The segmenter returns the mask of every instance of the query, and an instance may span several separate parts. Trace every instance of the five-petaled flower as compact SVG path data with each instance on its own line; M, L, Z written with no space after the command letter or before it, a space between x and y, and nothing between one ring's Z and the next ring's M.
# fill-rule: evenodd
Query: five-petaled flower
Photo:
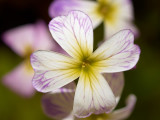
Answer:
M117 32L122 29L131 29L136 36L138 35L138 31L136 27L133 25L133 21L134 17L133 12L132 1L130 0L99 0L95 1L89 0L54 0L51 4L49 8L49 14L51 17L51 18L62 15L67 15L69 11L74 10L79 10L87 14L91 19L93 23L93 27L96 28L103 20L104 24L104 32L105 38L109 38L109 37Z
M116 110L113 111L109 113L105 113L97 115L94 114L88 117L84 118L77 118L73 115L72 108L73 106L74 92L75 94L74 89L76 88L74 83L73 82L69 84L60 89L53 93L45 94L42 98L42 107L45 114L51 118L58 120L123 120L129 117L129 116L132 112L135 104L136 102L136 96L134 95L129 95L129 97L127 99L126 107ZM118 73L105 73L104 76L112 90L116 98L120 99L119 98L121 95L122 90L124 85L124 81L123 74L122 72ZM118 100L117 103L118 105Z
M70 56L63 55L55 52L47 51L37 51L31 55L31 64L34 69L35 73L33 80L33 85L38 91L43 92L50 92L62 87L67 84L78 78L79 78L77 86L75 93L73 110L74 114L78 117L85 117L93 113L96 114L100 114L105 112L109 112L113 110L116 104L116 99L112 91L104 77L101 73L112 73L124 71L128 70L134 67L138 60L139 59L140 51L139 47L133 43L134 39L133 33L129 30L123 30L117 33L112 37L108 40L103 43L98 49L93 52L93 31L92 24L90 19L87 15L82 12L78 11L72 11L66 16L62 16L54 18L49 24L49 28L52 35L57 42Z
M24 97L31 97L35 91L35 90L32 85L32 79L34 72L30 64L30 56L32 53L33 52L40 49L47 50L52 50L50 49L54 47L54 44L52 44L52 38L50 35L45 23L41 21L40 21L35 24L30 24L22 26L12 29L8 31L3 34L3 39L6 44L14 51L23 58L24 58L24 61L17 67L12 71L3 77L3 80L4 84L10 88L15 92Z

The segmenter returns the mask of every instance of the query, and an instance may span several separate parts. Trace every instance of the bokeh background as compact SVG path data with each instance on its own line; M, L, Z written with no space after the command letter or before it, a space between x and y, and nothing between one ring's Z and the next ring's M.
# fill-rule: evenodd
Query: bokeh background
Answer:
M140 45L141 50L141 54L140 59L135 69L125 72L125 87L123 91L122 97L118 106L119 108L125 105L124 100L130 93L134 93L137 97L137 103L135 107L134 111L128 120L160 120L160 58L160 6L160 1L156 0L132 0L134 8L135 18L135 23L140 31L140 35L135 41L136 44ZM43 112L41 106L41 98L42 94L37 92L32 98L27 99L19 96L2 84L2 77L10 71L20 63L23 59L17 55L7 46L3 42L1 37L0 42L0 120L50 120L50 118L46 117ZM40 19L44 20L47 24L51 19L48 15L48 7L53 0L0 0L0 35L4 32L12 28L13 28L30 23L34 23ZM101 25L95 29L95 38L96 44L103 39L103 25Z

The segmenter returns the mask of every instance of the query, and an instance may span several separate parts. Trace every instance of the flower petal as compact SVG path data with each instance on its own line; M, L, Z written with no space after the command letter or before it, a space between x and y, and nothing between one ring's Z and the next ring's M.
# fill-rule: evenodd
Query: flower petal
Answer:
M26 63L23 63L21 64L12 71L3 77L3 83L12 90L20 95L24 97L31 97L35 91L32 85L32 82L31 82L33 75L33 71L27 71L25 64Z
M51 36L47 26L43 21L39 20L34 26L35 26L34 35L35 33L34 38L33 44L32 46L34 50L49 50L54 49L56 48L56 44L55 44L53 39L52 36Z
M119 8L118 13L117 15L119 15L116 17L127 22L128 21L132 21L134 18L133 12L133 8L132 1L130 0L118 0L114 1L116 3L114 4L118 4L119 7L117 8Z
M54 0L56 1L52 2L49 8L49 14L51 18L63 15L67 15L69 11L75 10L79 10L87 14L91 19L93 23L93 26L94 28L98 26L102 21L102 17L101 17L96 14L95 13L95 8L96 8L98 4L96 2L92 1L76 0Z
M67 84L59 89L57 89L53 91L49 92L52 94L57 93L61 93L62 91L65 92L75 92L76 86L74 82L75 81L72 82L68 84Z
M131 21L127 21L122 19L123 20L117 20L117 22L115 22L114 26L113 24L109 24L106 20L104 23L104 30L105 38L109 38L110 37L117 32L124 29L131 29L133 33L135 36L136 37L138 37L139 33L139 32L135 25L133 25Z
M134 95L129 95L129 97L128 97L126 102L127 106L123 108L116 110L109 114L109 120L123 120L128 118L132 112L134 108L136 101L136 96Z
M54 38L63 49L70 55L75 58L80 59L87 57L92 53L93 49L93 32L92 25L91 21L87 15L79 11L72 11L65 17L66 16L57 17L52 20L49 25L50 31L52 35Z
M48 92L53 91L71 82L77 78L79 77L79 71L76 67L75 69L77 63L71 58L57 53L46 51L37 51L31 55L31 64L34 69L35 73L34 77L33 78L33 86L39 91L44 92Z
M40 21L35 24L30 24L22 26L12 29L8 31L3 34L3 39L6 44L12 48L15 52L21 56L26 56L27 52L28 52L40 49L43 50L50 50L53 46L54 45L51 37L49 34L49 32L46 27L44 22Z
M108 40L103 43L93 54L90 59L96 59L96 62L93 64L98 68L100 68L102 72L109 72L107 73L114 72L119 72L128 70L134 67L138 61L139 59L140 52L140 48L136 45L134 45L134 38L133 33L129 30L123 30L117 33L112 37Z
M118 72L120 73L104 73L103 75L104 77L107 81L109 85L112 90L113 93L116 98L116 101L117 105L121 96L122 91L124 86L124 77L123 72Z
M35 33L34 29L35 30L33 25L30 24L30 25L21 26L10 30L4 33L3 35L3 39L6 44L12 48L15 52L21 56L25 56L26 51L27 47L33 46L32 45L34 40L34 31Z
M96 72L97 71L92 72L94 71L87 73L86 72L82 72L79 79L75 94L73 111L76 116L82 118L88 116L93 113L96 114L98 114L106 112L111 112L114 107L115 107L116 103L115 98L108 84L102 75Z
M74 120L74 117L72 113L73 103L74 96L74 92L68 92L63 90L67 88L62 88L61 87L60 92L49 94L44 95L42 99L42 103L43 109L46 114L47 115L52 118L60 120L68 119L69 120ZM73 85L70 85L73 86L74 85L75 86L73 82L69 84L73 84Z
M107 0L106 2L111 5L111 3L114 7L115 5L115 11L111 14L111 18L112 18L111 20L109 16L109 19L104 19L105 27L104 32L105 30L105 38L108 38L117 32L123 29L131 29L135 35L138 35L138 31L134 25L133 24L134 15L133 14L133 8L132 1L130 0L114 0L116 1L111 0L109 1Z

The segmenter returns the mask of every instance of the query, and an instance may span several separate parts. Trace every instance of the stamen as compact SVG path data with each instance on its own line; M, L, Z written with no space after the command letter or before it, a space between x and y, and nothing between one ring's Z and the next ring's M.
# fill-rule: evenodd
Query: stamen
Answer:
M89 64L87 62L83 62L82 65L83 68L87 66Z

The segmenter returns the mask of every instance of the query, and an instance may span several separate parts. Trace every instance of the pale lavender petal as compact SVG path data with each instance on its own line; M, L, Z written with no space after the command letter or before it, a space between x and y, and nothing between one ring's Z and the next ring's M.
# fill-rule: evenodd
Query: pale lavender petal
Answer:
M55 45L53 39L50 34L48 29L47 28L47 27L43 21L38 21L38 22L34 24L30 24L22 26L12 29L8 31L3 34L3 39L6 44L10 47L18 54L21 56L27 57L25 56L29 54L27 53L37 50L49 50L54 48L57 47L53 45Z
M116 110L109 114L109 119L106 120L123 120L128 118L132 112L134 108L136 101L136 96L132 94L133 95L129 95L126 102L126 107Z
M68 15L68 12L74 9L80 5L77 3L77 0L66 0L68 1L64 0L54 0L51 4L49 8L49 14L51 18L63 15Z
M61 88L60 89L56 89L56 90L49 92L52 94L57 93L61 93L62 91L65 92L75 92L76 86L75 82L74 81L72 82L68 84L67 84Z
M50 92L55 90L71 82L77 78L79 77L79 70L77 70L75 65L77 65L74 59L71 58L67 56L65 56L61 54L49 51L36 51L38 52L34 52L31 56L31 64L35 72L32 82L34 87L39 91L42 92Z
M42 103L43 109L46 114L47 115L52 118L60 120L68 118L68 120L73 120L74 117L72 113L73 103L74 96L74 92L72 92L62 91L65 89L61 88L60 91L61 92L47 94L43 96L42 101ZM75 83L70 83L73 84ZM71 86L73 86L72 84Z
M26 68L25 63L20 64L17 68L16 68L12 71L3 77L3 83L12 90L18 94L24 97L31 97L35 91L32 85L33 70L29 71Z
M50 31L52 35L57 42L68 54L74 58L79 59L80 59L83 57L87 57L92 53L93 49L93 31L92 24L90 19L87 15L82 12L78 11L72 11L67 15L69 16L62 16L54 18L50 23L49 26Z
M35 33L35 29L33 25L32 24L28 24L28 25L21 26L10 30L4 33L3 36L3 41L12 49L18 54L21 56L25 56L26 54L26 50L31 48L32 50L31 46L33 45L33 42L35 39L34 40L35 36L34 38Z
M78 10L83 12L85 13L91 18L93 25L94 28L98 26L102 21L102 17L97 15L96 13L96 9L98 5L97 2L89 0L56 0L52 2L49 8L49 14L51 18L63 15L68 15L69 12L74 10Z
M121 96L122 91L124 87L124 77L123 72L118 72L120 73L104 73L103 75L104 77L107 81L112 90L113 93L116 98L116 99L117 105Z
M64 55L69 56L69 55L56 41L54 45L55 46L53 51L59 53L63 54Z
M134 38L133 33L129 30L121 30L121 31L117 33L108 40L107 40L94 52L92 57L91 59L95 58L96 60L97 58L97 63L95 63L95 66L100 67L98 68L102 70L102 72L112 73L110 72L118 72L125 71L131 69L135 66L139 59L140 54L140 50L139 46L135 45L134 42Z
M51 50L56 50L56 44L49 31L47 26L43 21L39 20L34 26L35 26L35 30L34 39L32 47L34 50L34 51L37 50L49 50L53 49Z

